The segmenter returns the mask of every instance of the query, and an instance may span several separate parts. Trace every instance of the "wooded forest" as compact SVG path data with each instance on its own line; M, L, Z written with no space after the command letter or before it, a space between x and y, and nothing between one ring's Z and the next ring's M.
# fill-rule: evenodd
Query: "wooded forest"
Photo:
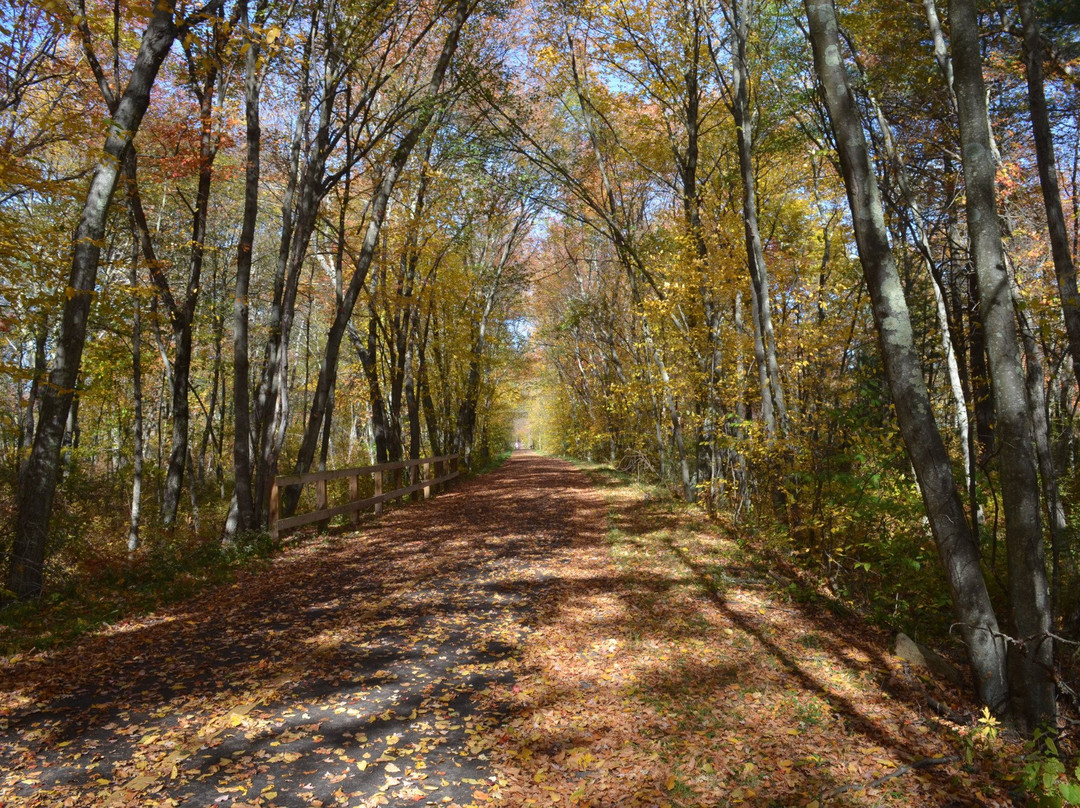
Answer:
M156 566L200 548L244 548L266 536L274 476L457 453L474 472L514 445L604 463L663 486L733 531L760 536L814 574L831 594L885 625L936 625L966 650L975 699L1028 734L1056 723L1060 702L1078 706L1080 622L1080 303L1075 264L1080 238L1080 11L1068 0L839 1L683 0L212 0L206 1L0 0L0 513L8 611L34 604L137 565ZM311 494L292 487L283 498L285 515Z

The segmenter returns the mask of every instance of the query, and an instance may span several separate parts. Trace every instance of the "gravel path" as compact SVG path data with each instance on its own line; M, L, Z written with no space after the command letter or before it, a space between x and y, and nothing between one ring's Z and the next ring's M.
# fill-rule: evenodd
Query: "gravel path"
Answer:
M584 476L564 462L520 452L502 467L426 502L399 508L357 533L311 540L285 552L268 568L156 615L97 633L71 648L0 667L0 806L181 805L185 806L482 805L494 778L488 764L489 743L504 716L482 694L495 683L512 688L518 654L535 622L558 595L560 570L566 570L575 547L596 542L602 534L604 507Z

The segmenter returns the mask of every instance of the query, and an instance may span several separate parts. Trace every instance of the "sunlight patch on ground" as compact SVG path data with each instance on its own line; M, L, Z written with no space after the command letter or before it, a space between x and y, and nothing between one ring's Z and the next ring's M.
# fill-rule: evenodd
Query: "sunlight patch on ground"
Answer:
M868 806L1007 805L1008 796L983 773L954 763L908 772L900 768L915 761L957 756L957 737L917 704L889 692L894 679L911 676L899 661L884 651L888 638L874 629L847 623L791 601L746 560L744 550L717 529L646 497L630 485L613 486L610 478L603 480L609 517L607 545L578 544L573 562L578 574L565 582L523 650L523 667L512 686L494 686L486 696L512 713L491 750L506 805L612 806L793 805Z

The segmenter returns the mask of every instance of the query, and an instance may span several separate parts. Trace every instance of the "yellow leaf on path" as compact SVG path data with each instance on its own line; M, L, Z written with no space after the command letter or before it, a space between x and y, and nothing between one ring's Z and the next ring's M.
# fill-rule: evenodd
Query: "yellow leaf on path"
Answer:
M392 763L387 763L384 769L388 772L395 773L400 772L400 768Z
M667 780L666 785L666 789L669 791L674 789L676 783L676 779L674 775L670 775Z

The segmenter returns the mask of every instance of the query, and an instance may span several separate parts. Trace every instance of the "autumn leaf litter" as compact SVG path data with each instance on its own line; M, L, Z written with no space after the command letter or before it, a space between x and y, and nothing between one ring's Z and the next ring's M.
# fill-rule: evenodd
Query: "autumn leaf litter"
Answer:
M790 602L751 569L724 533L606 477L601 491L565 462L520 453L501 468L434 499L393 511L359 533L313 539L287 550L270 567L161 613L108 628L68 649L7 660L0 671L0 804L37 806L544 805L621 806L808 805L1006 805L1007 794L980 770L954 762L904 770L912 762L955 758L957 735L924 705L957 698L918 677L886 652L887 637L853 620L839 620Z

